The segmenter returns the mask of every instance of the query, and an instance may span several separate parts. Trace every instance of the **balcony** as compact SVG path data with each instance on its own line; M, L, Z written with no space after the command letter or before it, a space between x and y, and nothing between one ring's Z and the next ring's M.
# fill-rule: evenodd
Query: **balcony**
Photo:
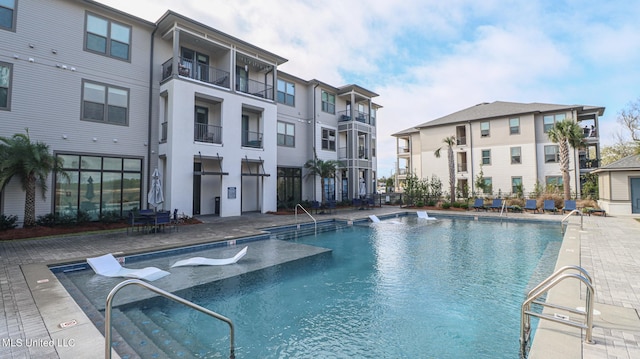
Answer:
M580 169L594 169L599 168L599 160L597 159L580 159L579 161Z
M165 142L167 141L168 126L168 122L164 122L162 123L161 124L161 135L160 142L164 143Z
M195 128L194 141L199 142L222 144L222 126L203 124L199 123L195 123Z
M361 146L359 146L358 151L358 158L361 159L368 159L367 149L365 147Z
M182 77L190 78L198 81L230 89L230 73L228 72L214 67L199 63L195 63L191 60L180 58L179 63L178 75ZM163 81L169 78L173 75L173 59L171 58L162 64L162 81Z
M465 163L458 163L457 166L457 172L467 172L467 164Z
M242 144L243 147L258 148L262 148L262 139L263 135L261 132L249 131L243 131Z
M398 154L408 154L410 152L410 148L408 147L403 146L399 146L398 149Z
M255 80L243 78L237 78L235 87L236 91L252 95L258 97L270 100L273 100L273 86Z
M341 159L346 159L348 158L347 153L347 147L340 147L338 150L338 158Z
M359 122L368 124L373 125L373 124L368 113L356 111L355 114L355 120ZM339 121L350 121L352 120L350 111L346 110L338 112L339 117Z
M398 171L398 175L407 175L409 173L408 168L399 168Z
M456 139L456 143L459 147L460 146L466 145L466 137L457 137Z

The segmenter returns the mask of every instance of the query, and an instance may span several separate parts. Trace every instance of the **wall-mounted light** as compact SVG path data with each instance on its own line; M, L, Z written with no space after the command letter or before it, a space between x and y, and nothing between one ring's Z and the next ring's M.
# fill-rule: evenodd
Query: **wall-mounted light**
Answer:
M93 142L97 142L98 139L95 137L93 137L92 140Z
M75 67L71 67L70 70L72 71L76 71L76 68Z
M32 63L35 62L35 59L30 57L28 60L28 61Z
M17 54L15 54L12 56L16 59L19 59L21 57Z
M118 143L118 139L116 138L114 138L113 141L114 143Z
M57 54L57 50L55 49L51 49L51 51L53 54Z
M68 138L67 134L63 134L62 137L63 139L67 139Z
M145 147L149 145L145 142L145 143L142 144L145 146Z
M246 73L247 71L248 73L248 65L245 64L244 68Z
M30 43L27 45L31 48L35 48L35 45L31 43Z

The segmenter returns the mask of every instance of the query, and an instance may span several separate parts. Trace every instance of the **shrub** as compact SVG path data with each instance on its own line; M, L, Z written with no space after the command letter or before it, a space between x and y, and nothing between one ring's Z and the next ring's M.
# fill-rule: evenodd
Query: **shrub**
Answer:
M436 206L436 201L432 200L431 200L427 202L427 206L433 207Z
M422 200L418 200L420 201L417 201L416 206L418 207L422 207L424 206L424 202Z
M451 207L451 203L447 202L443 202L441 205L442 208L445 209L449 209Z
M99 220L103 223L117 223L121 221L122 221L122 217L120 215L118 211L104 211L100 216Z
M12 215L6 216L8 215L1 214L0 217L0 230L5 230L12 229L18 226L16 224L18 218L16 215Z
M469 208L469 204L467 203L462 203L460 204L460 208L466 209L465 210Z
M456 201L457 202L453 202L452 205L453 208L459 208L461 207L461 203Z

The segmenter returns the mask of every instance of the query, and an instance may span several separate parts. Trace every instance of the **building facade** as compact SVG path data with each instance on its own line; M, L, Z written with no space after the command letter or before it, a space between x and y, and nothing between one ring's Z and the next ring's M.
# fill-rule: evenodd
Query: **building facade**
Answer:
M444 183L449 183L449 166L446 154L437 159L434 152L441 147L444 151L447 146L442 140L448 137L455 136L454 153L456 190L463 198L473 194L479 195L498 196L532 192L537 186L562 186L562 176L560 170L558 145L549 140L547 132L557 121L572 118L584 129L584 141L587 147L571 149L570 164L572 192L580 196L581 176L598 168L600 153L598 127L599 118L604 112L604 107L577 105L562 105L538 103L497 102L483 103L393 134L397 141L397 177L400 187L407 176L415 174L418 178L431 179L434 174ZM478 189L475 181L482 177L483 189Z
M31 140L46 143L54 154L62 159L67 176L52 175L44 198L37 196L36 216L51 213L74 215L81 211L96 219L108 214L125 216L129 210L146 207L151 173L157 168L161 175L165 200L161 207L189 215L217 214L221 216L236 216L244 212L274 212L279 204L320 198L323 190L333 198L351 198L361 175L373 184L375 180L375 114L379 106L371 101L377 94L355 85L335 87L316 80L306 81L278 70L287 59L169 10L155 24L91 0L65 0L45 1L11 0L1 4L0 34L3 40L0 50L0 136L9 137L28 128ZM339 176L331 180L331 188L320 189L320 180L306 175L303 164L315 154L322 159L341 160ZM0 192L0 212L9 215L18 215L21 222L24 209L24 196L19 179L15 178Z

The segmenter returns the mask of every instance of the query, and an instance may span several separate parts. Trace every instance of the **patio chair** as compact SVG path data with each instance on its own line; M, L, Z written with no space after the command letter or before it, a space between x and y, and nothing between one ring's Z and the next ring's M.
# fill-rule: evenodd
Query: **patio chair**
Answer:
M329 214L333 213L332 212L333 210L334 214L336 212L337 204L335 200L328 200L327 203L326 207L328 211Z
M147 216L143 216L133 211L129 211L128 220L127 235L129 234L129 230L130 228L133 233L133 230L137 230L139 232L142 227L142 231L146 231L146 228L149 224L149 219Z
M229 258L215 259L213 258L195 257L178 261L171 266L171 268L185 266L204 266L223 265L227 265L237 263L240 259L246 255L248 248L246 245L243 249L238 252L235 256Z
M315 212L316 215L321 208L321 206L319 201L312 201L311 206L312 213L314 210Z
M484 200L480 198L476 198L472 207L473 208L477 211L482 210L487 210L487 208L484 204Z
M493 211L494 210L500 210L502 207L502 199L493 199L492 204L489 208Z
M555 201L553 200L544 200L543 211L543 213L547 211L550 211L554 213L555 214L558 210L555 206Z
M576 201L574 200L565 200L564 203L564 207L562 208L562 212L563 214L566 212L570 212L574 210L576 210Z
M164 231L165 230L167 226L171 226L172 224L171 217L171 213L168 211L160 211L162 212L157 212L155 218L155 230L158 231L161 229Z
M419 219L432 220L436 220L436 218L434 217L430 217L426 211L418 211L416 212Z
M140 279L151 281L159 279L171 273L155 267L148 267L141 269L134 269L124 268L111 253L99 257L87 258L88 265L93 269L96 274L108 277L122 277Z
M527 210L531 210L535 212L533 213L537 213L538 209L537 204L537 200L533 199L527 199L525 205L523 209L526 213Z

